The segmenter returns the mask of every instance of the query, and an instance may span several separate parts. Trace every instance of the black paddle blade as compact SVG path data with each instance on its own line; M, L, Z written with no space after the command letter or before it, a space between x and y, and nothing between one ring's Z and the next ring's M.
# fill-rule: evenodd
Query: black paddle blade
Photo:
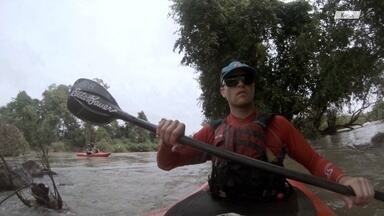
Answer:
M67 106L70 112L80 119L93 123L100 124L106 124L116 119L115 115L121 110L114 98L111 95L105 88L96 82L92 80L82 78L77 80L71 88L67 102Z

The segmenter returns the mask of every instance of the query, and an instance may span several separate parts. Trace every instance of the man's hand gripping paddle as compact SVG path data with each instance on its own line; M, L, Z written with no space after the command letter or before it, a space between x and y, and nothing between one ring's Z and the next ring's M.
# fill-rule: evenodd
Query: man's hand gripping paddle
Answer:
M113 97L106 89L96 82L88 79L78 79L72 87L68 97L67 106L70 112L82 120L97 124L107 124L114 120L119 119L129 122L155 133L157 126L146 121L137 118L121 110L121 109ZM346 186L332 182L323 178L293 171L269 163L244 156L240 154L195 140L185 136L182 136L179 140L180 143L187 145L216 156L254 167L277 174L282 175L288 178L319 187L345 195L351 196L355 195L351 187ZM374 199L384 201L384 192L375 191Z

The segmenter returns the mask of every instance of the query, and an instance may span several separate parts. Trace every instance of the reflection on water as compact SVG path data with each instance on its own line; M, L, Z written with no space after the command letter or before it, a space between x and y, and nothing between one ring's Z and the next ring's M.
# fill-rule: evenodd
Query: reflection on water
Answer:
M24 206L14 197L0 206L0 215L135 215L168 205L194 190L207 179L210 168L210 163L198 165L180 167L168 172L160 170L156 165L156 153L127 153L113 154L108 158L84 158L76 157L74 153L56 153L51 155L51 165L57 174L56 179L65 204L65 210L59 213L42 209L30 209ZM367 148L363 150L353 147L367 144L373 135L380 131L384 131L384 124L376 123L348 132L341 133L334 136L327 136L311 142L314 148L330 160L336 163L345 170L348 175L365 176L372 180L376 189L384 188L383 154L384 147ZM374 201L367 206L350 210L344 208L344 204L338 195L315 187L311 187L324 201L336 211L337 215L384 215L384 202ZM291 161L287 162L288 168L301 169ZM0 193L0 199L5 197L8 193Z

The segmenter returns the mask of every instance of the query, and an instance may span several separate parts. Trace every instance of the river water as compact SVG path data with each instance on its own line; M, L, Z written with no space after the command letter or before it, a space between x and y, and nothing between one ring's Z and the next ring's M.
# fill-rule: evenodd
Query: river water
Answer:
M113 154L108 158L78 158L72 153L50 153L51 168L58 174L55 178L64 202L64 208L61 212L47 210L42 208L29 208L23 205L15 196L0 205L0 215L112 215L141 215L146 212L166 206L198 188L199 185L206 181L210 168L210 163L180 167L168 172L160 170L156 165L156 153L152 152L145 153L125 153ZM361 147L368 143L373 135L380 131L384 131L384 123L375 122L357 129L332 136L327 136L311 142L314 148L328 159L335 162L349 175L362 176L368 177L373 183L376 189L384 191L384 163L382 159L384 155L384 145L370 148ZM361 215L384 215L384 202L374 200L366 206L347 209L339 195L314 187L310 187L339 215L350 215L354 216ZM288 159L286 166L292 169L304 171L299 165ZM10 193L4 191L0 196L0 200Z

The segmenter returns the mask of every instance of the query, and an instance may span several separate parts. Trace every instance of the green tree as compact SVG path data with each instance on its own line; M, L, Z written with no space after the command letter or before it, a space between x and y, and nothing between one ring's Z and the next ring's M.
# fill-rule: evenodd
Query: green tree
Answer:
M35 147L36 151L38 149L42 151L47 152L48 149L51 144L52 143L59 140L58 138L57 117L57 116L51 113L47 113L41 118L39 122L39 126L37 129L37 133L38 137L37 140L37 144Z
M133 133L134 125L130 124L132 123L126 122L125 122L123 126L120 128L122 137L129 138L133 136Z
M265 35L267 41L264 41L268 54L268 66L262 73L265 79L266 85L263 86L263 97L268 99L260 101L266 105L266 110L282 114L289 119L306 109L309 104L310 89L315 81L313 73L314 69L313 61L317 47L318 33L316 28L318 24L318 20L312 18L308 12L313 8L305 1L299 1L286 4L276 4L272 12L276 15L270 28L270 32Z
M11 124L17 127L22 133L28 143L32 146L36 145L37 139L37 131L39 116L38 112L39 106L39 101L30 97L25 91L20 91L17 95L13 100L4 107L0 108L0 118L3 122Z
M115 150L112 147L112 139L107 130L103 127L97 127L97 128L94 133L95 135L95 143L97 148L104 151L111 151Z
M1 121L0 122L0 155L5 156L17 156L20 154L25 153L25 152L28 148L28 144L24 137L22 132L16 127L13 125L5 123Z
M116 138L121 138L123 135L123 126L120 126L117 120L115 120L113 121L107 125L103 126L106 130L111 138L115 139Z
M340 116L344 107L349 107L350 121L343 126L352 125L358 118L362 111L372 103L369 99L371 95L381 96L382 92L377 90L382 89L383 77L383 51L379 48L383 46L382 39L377 38L384 29L382 24L379 28L371 18L378 16L378 12L383 10L383 3L377 3L374 8L369 8L373 5L373 1L346 1L335 0L331 1L316 1L314 5L314 17L319 20L319 42L318 55L314 60L318 69L314 71L316 82L314 83L310 100L311 105L310 110L314 120L315 127L319 127L323 116L327 117L328 127L324 130L330 133L334 133L339 125L335 125L335 116L329 114L335 112ZM360 19L356 20L335 20L333 17L336 10L362 10L362 15ZM362 104L357 108L350 108L355 104Z
M53 129L49 131L45 130L42 130L51 133L49 134L45 134L45 136L53 136L53 141L62 141L67 143L73 146L79 146L84 143L83 131L80 122L68 111L67 106L67 100L69 92L70 86L62 85L58 85L52 84L43 93L43 98L41 102L40 110L41 116L41 121L48 121L44 124L48 124Z
M181 62L195 68L200 72L199 81L202 91L201 100L205 117L209 119L221 118L228 112L226 104L219 94L219 70L232 59L238 59L256 68L258 72L257 96L262 111L280 113L290 119L299 117L311 122L315 129L319 130L324 118L328 118L329 126L324 131L335 132L334 117L341 114L344 107L355 107L351 104L363 104L356 110L350 110L351 116L350 125L357 119L362 110L370 104L369 96L383 94L379 91L383 82L383 69L382 40L383 24L378 21L382 18L383 4L371 1L320 1L315 1L312 5L305 1L298 1L287 3L271 0L250 1L244 0L235 1L231 0L202 1L194 0L173 0L172 17L180 24L179 37L174 47L185 54ZM338 21L334 19L335 10L354 9L363 9L363 18L355 21Z
M142 143L148 141L150 138L149 132L146 130L137 126L134 126L132 130L131 136L130 139L134 142L138 143ZM142 111L141 110L138 114L137 118L142 119L140 120L148 121L148 120L144 112Z
M181 62L195 68L200 72L199 81L202 91L200 99L205 117L208 119L222 118L228 111L225 101L220 95L218 91L220 87L219 78L219 70L232 59L240 59L262 71L270 70L267 57L268 56L266 43L267 37L270 32L272 24L275 20L274 11L275 6L279 2L266 0L256 1L244 1L232 0L210 1L182 0L173 0L172 13L172 17L180 24L179 35L174 47L185 54Z
M383 120L384 118L384 101L381 100L374 104L374 105L371 111L367 113L367 117L369 121Z

